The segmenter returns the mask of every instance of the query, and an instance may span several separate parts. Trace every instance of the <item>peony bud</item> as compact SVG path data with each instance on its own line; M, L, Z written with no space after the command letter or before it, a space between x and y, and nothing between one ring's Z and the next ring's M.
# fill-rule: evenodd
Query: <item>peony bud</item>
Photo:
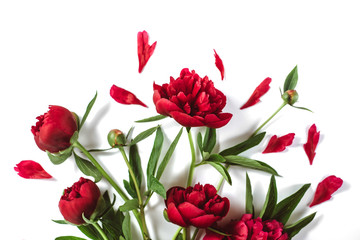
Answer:
M111 147L124 146L126 142L126 140L125 136L122 131L121 131L117 129L114 129L109 132L107 137L108 139L108 143L109 143Z
M282 95L282 99L290 105L292 106L293 104L297 102L298 98L298 94L296 90L288 90Z

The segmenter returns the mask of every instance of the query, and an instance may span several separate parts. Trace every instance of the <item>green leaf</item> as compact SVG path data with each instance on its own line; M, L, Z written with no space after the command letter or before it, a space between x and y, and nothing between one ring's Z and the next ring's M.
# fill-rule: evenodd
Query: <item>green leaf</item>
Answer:
M202 155L203 149L202 138L202 134L199 132L198 131L197 138L197 142L199 149Z
M221 163L213 162L203 161L206 163L214 167L224 178L231 186L232 184L232 182L230 174L228 172L227 168L224 167Z
M124 219L124 215L119 209L115 212L114 208L111 207L107 212L100 220L102 224L104 231L107 235L109 238L109 240L117 240L121 237L122 233L122 224ZM104 199L107 204L111 204L110 199L107 192L103 196Z
M155 126L157 127L153 127L144 131L140 133L130 142L130 146L133 145L134 145L148 137L154 133L159 126Z
M175 239L176 240L183 240L184 238L183 239L183 234L180 232L179 232Z
M272 175L268 189L267 195L262 209L259 215L259 217L263 219L263 220L267 220L270 219L273 213L277 203L277 190L276 181L274 175Z
M284 230L288 235L289 239L290 239L296 235L299 231L311 222L314 218L316 214L316 212L315 212L301 219L295 223L291 225L285 227Z
M298 78L297 64L288 75L284 83L284 87L283 89L285 93L288 90L294 90L297 84Z
M126 135L126 140L129 141L130 140L130 136L131 136L135 127L133 125L129 130Z
M313 111L309 109L308 108L296 106L291 106L293 107L301 110L305 110L311 112Z
M75 162L82 173L83 172L86 176L90 176L93 177L95 182L99 182L102 178L102 175L98 169L89 161L81 157L74 153Z
M203 151L206 152L211 153L216 143L216 129L207 127L206 130L203 142Z
M158 179L157 179L152 175L150 175L150 185L149 190L156 192L158 194L165 199L166 199L166 191L164 187L160 182Z
M223 163L226 162L226 159L222 156L219 154L212 154L210 155L209 155L207 159L206 160L206 161L213 162Z
M101 235L98 232L94 226L90 225L80 225L76 227L84 234L91 239L95 240L100 239L101 239Z
M81 128L85 122L95 102L97 97L97 91L95 95L93 98L89 103L86 110L85 114L84 114L79 127L79 132Z
M62 163L68 158L72 155L73 149L72 145L71 147L68 148L62 151L60 151L57 153L51 153L47 151L46 152L50 160L53 164L58 165Z
M58 237L54 240L86 240L86 239L78 237L72 236L60 236L62 237Z
M249 139L234 146L224 150L219 153L220 155L224 156L233 155L237 155L253 147L258 145L263 139L265 136L266 132L262 132L262 133L256 135L249 138Z
M131 196L134 198L138 197L137 196L136 189L135 191L134 186L131 186L129 182L127 180L123 180L123 183L126 190L129 194Z
M60 224L70 224L65 220L51 220L54 222Z
M161 152L164 138L163 135L161 128L159 127L156 132L156 134L153 146L149 159L147 167L147 184L148 190L150 187L150 177L155 175L155 173L158 162Z
M169 147L167 152L162 161L157 171L156 176L157 179L160 180L161 176L163 173L166 167L170 160L173 153L180 138L183 130L183 128L181 128L179 132Z
M119 210L123 212L127 212L138 208L139 206L139 204L138 199L134 198L134 199L129 200L124 203L124 204L119 207Z
M287 222L292 213L310 186L310 184L305 184L296 192L283 200L277 204L273 213L272 218L277 220L277 221L281 222L285 225Z
M135 121L135 122L140 123L149 122L161 120L167 117L167 116L162 115L159 115L155 116L147 118L140 120Z
M246 201L245 210L247 214L251 214L254 215L254 208L253 201L252 188L251 184L250 179L247 173L246 174Z
M130 215L127 211L125 214L125 217L122 224L122 229L125 240L130 240L132 239L131 232L131 222Z
M137 183L140 188L142 181L143 170L142 172L142 170L141 161L137 146L135 145L131 145L129 151L129 162L136 179ZM129 173L130 184L133 186L133 181Z
M260 161L251 159L242 156L238 156L230 155L228 156L224 156L225 160L226 158L226 163L230 164L231 165L235 165L244 167L248 168L263 171L272 174L276 176L280 176L279 175L276 170L272 168L272 167L265 163Z

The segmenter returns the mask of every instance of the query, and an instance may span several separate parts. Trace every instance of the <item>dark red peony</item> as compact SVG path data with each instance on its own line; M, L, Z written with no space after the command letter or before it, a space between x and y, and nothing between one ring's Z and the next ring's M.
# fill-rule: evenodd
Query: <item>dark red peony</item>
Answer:
M214 186L207 184L205 186L197 184L193 187L189 187L185 189L181 187L172 187L167 192L167 199L165 200L167 216L171 222L181 226L186 227L191 225L200 228L206 228L212 226L217 221L223 218L228 213L230 204L228 199L225 197L223 198L218 195Z
M66 221L70 222L77 225L84 224L85 222L82 217L83 213L86 218L89 219L96 208L99 200L101 196L100 191L98 187L95 183L90 180L84 178L80 178L78 182L74 183L72 187L65 189L59 203L59 208L61 213Z
M256 240L285 240L289 239L287 233L283 233L283 224L273 219L264 221L260 218L253 219L252 214L244 214L241 219L236 221L232 221L226 228L227 229L226 233L232 235L228 237L209 231L207 231L206 235L202 240L249 240Z
M48 151L52 153L56 153L69 147L70 147L70 140L74 133L74 132L78 130L77 120L74 114L64 107L51 105L48 112L36 118L38 120L35 126L32 126L31 131L33 133L35 141L37 145L40 149L44 151Z
M206 126L212 128L218 128L222 127L228 123L232 117L232 113L221 113L226 104L226 97L222 92L215 88L213 82L206 76L202 79L194 70L190 71L188 68L184 68L177 79L170 77L170 83L166 83L161 86L154 83L154 90L153 99L157 112L160 114L174 118L178 123L186 127L193 127Z

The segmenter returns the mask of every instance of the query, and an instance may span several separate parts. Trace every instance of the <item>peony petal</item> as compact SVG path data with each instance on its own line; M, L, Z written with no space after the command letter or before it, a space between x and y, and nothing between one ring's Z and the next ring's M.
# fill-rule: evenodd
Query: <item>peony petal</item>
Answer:
M185 219L189 219L194 218L201 216L205 214L205 211L188 202L184 202L180 204L179 203L178 208L177 206L178 210Z
M260 83L260 84L254 91L248 100L240 109L244 109L254 105L260 101L260 97L264 95L270 88L269 84L271 83L271 78L268 77Z
M311 202L309 206L311 207L326 201L330 199L332 194L336 191L342 186L343 182L343 180L333 175L332 175L330 176L329 176L319 183L315 192L314 198L312 202Z
M206 214L208 215L204 215L194 218L190 219L190 224L198 228L206 228L211 226L217 221L221 219L221 217L219 216L215 216L211 214Z
M144 103L137 98L134 94L126 90L115 85L113 85L110 90L110 95L115 101L119 103L128 105L133 104L140 105L144 107L147 107Z
M152 55L156 46L156 41L150 46L148 42L149 38L149 36L147 32L145 31L141 31L143 32L138 32L137 36L138 52L139 68L138 70L140 74L142 71L149 59Z
M163 98L161 98L155 103L156 109L159 114L167 116L171 116L170 112L177 111L182 112L182 109L178 107L175 103L172 102L167 99Z
M14 170L18 172L18 175L24 178L29 179L45 179L52 178L52 176L45 171L40 164L34 161L30 160L24 160L17 164L15 168L14 166Z
M200 120L189 115L181 112L176 111L172 111L171 113L170 111L170 116L174 118L177 122L183 126L188 127L195 127L204 126L205 124L201 121Z
M308 132L308 136L307 143L306 142L303 146L306 153L308 157L310 164L311 165L312 165L314 158L316 154L315 151L319 140L320 134L320 132L317 132L317 129L315 124L314 124L309 128Z
M288 134L278 138L276 135L272 136L267 146L263 152L261 153L266 153L281 152L285 150L288 145L289 147L292 143L295 135L294 133L290 133Z
M215 64L216 66L219 70L221 74L221 78L223 81L224 77L224 68L223 63L221 59L216 52L214 48Z
M168 217L171 222L183 227L187 227L188 225L183 218L178 210L174 204L175 203L170 203L167 208L166 212Z
M209 114L205 116L205 124L207 127L214 128L220 128L226 125L231 119L233 115L230 113L221 113L216 115L214 114Z

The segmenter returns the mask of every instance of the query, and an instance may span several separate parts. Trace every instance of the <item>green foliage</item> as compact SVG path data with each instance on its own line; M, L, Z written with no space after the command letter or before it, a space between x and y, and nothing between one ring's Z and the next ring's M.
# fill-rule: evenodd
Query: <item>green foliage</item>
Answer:
M85 122L95 102L97 97L97 92L95 95L89 103L81 121L78 130L79 128L79 132Z
M284 83L283 91L286 92L288 90L294 90L297 84L298 78L298 72L297 67L296 65L288 75Z
M80 157L74 152L74 155L75 161L80 171L84 173L86 176L90 176L93 177L95 182L99 182L102 178L102 174L100 172L90 161Z
M251 148L256 146L262 141L265 136L266 132L262 132L262 133L252 136L248 139L232 147L226 149L220 152L219 154L223 156L236 155L237 155Z

